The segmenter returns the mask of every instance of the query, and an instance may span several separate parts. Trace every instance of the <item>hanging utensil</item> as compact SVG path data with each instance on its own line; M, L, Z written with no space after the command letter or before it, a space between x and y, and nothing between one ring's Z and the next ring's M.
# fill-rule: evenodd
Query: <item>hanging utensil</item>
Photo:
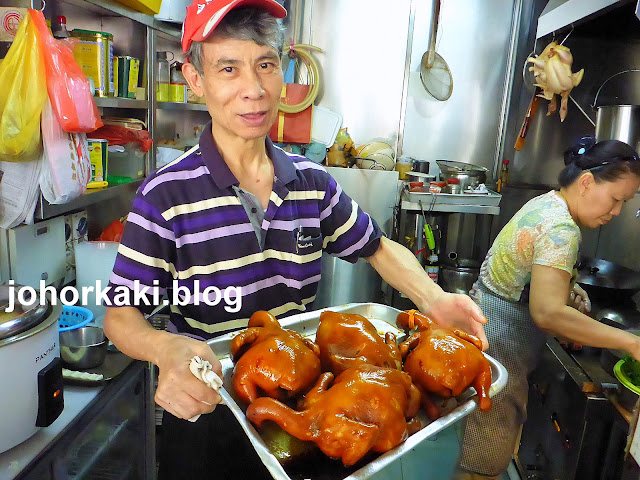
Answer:
M424 230L425 237L428 247L432 252L435 248L435 240L432 229L430 223L428 223L426 215L421 200L419 200L419 203L423 218Z
M528 132L531 121L535 114L537 110L539 99L538 95L543 91L539 88L541 87L536 87L523 121L518 137L515 142L514 149L520 151L523 147L526 136Z
M440 0L434 0L433 6L431 32L429 50L423 54L421 61L420 73L420 77L424 87L429 94L439 101L445 101L450 98L453 90L453 81L451 72L446 61L436 51L436 43L440 9L441 4Z

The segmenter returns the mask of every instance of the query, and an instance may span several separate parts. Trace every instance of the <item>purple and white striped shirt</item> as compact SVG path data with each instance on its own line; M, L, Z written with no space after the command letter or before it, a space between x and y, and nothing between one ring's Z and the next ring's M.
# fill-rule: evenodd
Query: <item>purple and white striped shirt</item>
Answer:
M308 310L315 298L320 275L322 251L351 262L373 255L378 248L382 233L377 224L348 197L324 168L303 157L286 153L266 139L267 153L273 163L275 175L273 187L262 225L262 249L247 213L233 187L239 184L217 150L209 124L200 138L200 144L176 160L151 174L139 188L127 221L111 278L108 296L113 305L132 305L134 280L139 280L141 287L157 285L171 300L177 291L185 290L190 293L190 301L183 305L171 304L170 330L206 339L246 326L250 316L257 310L268 310L278 318ZM236 312L237 303L230 307L236 289L241 290L241 306ZM206 305L202 291L211 286L207 300L218 305ZM152 309L136 305L143 312L147 313ZM194 297L196 284L201 295Z

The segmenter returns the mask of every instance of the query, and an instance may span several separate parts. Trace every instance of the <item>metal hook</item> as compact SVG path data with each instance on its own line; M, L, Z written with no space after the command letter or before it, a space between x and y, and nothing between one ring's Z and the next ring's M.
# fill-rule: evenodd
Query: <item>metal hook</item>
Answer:
M42 13L44 10L46 5L46 1L44 0L42 0L42 8L40 10Z
M559 45L563 45L564 43L568 38L574 30L574 29L573 25L570 31L565 37Z

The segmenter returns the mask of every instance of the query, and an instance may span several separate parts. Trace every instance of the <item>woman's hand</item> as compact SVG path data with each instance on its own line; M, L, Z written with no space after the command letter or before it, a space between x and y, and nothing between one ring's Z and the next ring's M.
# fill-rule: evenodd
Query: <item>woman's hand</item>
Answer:
M577 283L574 283L569 296L569 306L573 307L582 313L586 313L591 312L591 303L588 295L585 290L580 287Z
M180 335L171 334L163 351L166 352L157 363L159 370L158 386L156 390L155 399L157 404L178 418L189 419L199 414L210 413L221 400L217 392L195 377L188 368L193 356L198 356L211 363L215 372L222 378L221 364L208 345L204 342Z
M480 308L470 297L465 295L442 292L431 301L429 305L419 309L440 325L451 328L458 328L477 337L481 340L483 346L483 350L487 350L489 346L482 324L487 323L487 319L483 314Z
M630 337L630 345L626 350L632 355L635 360L640 361L640 337L631 333L628 334L632 337Z

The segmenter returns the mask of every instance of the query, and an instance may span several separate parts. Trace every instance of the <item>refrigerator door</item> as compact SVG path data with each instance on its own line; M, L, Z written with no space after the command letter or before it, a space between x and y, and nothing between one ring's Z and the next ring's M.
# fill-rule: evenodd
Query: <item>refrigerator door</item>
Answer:
M375 270L363 259L358 260L355 265L323 253L322 260L322 276L313 308L317 309L347 303L372 302L380 296L382 280ZM366 212L376 221L387 237L391 235L394 208L398 202L398 172L328 167L327 171L335 178L345 192Z

